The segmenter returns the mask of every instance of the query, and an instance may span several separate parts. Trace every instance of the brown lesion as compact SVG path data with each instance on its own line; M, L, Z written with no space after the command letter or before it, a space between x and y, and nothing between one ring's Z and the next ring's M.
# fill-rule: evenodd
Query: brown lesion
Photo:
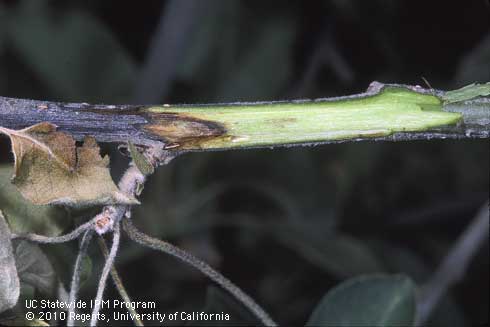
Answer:
M221 124L215 122L194 117L181 113L168 112L164 113L148 113L148 119L150 123L143 126L144 130L161 138L167 142L173 148L180 149L201 148L200 144L215 138L220 138L226 135L226 128Z

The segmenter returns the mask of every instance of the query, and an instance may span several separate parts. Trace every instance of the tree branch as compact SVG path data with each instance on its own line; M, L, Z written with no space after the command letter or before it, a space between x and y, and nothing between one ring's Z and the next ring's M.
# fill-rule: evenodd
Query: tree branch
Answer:
M62 103L0 97L0 126L12 129L20 129L41 122L51 122L80 141L86 135L94 136L99 142L113 142L122 143L130 141L142 146L162 145L170 152L202 151L241 148L320 144L370 140L389 141L423 140L453 138L490 138L490 84L471 86L479 92L467 97L468 92L456 91L447 92L406 85L384 84L373 82L367 92L349 96L324 99L200 105L162 105L158 106L142 105L92 105L84 103Z

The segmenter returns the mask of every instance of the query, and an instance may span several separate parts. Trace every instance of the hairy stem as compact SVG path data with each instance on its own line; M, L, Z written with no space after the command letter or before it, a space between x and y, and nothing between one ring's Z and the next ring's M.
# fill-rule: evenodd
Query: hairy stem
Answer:
M73 240L79 237L83 233L87 231L92 229L94 223L94 219L90 221L85 223L81 225L71 232L67 234L61 236L57 236L51 237L32 233L22 234L12 234L11 239L23 239L38 243L48 244L63 243Z
M86 255L90 241L93 235L93 231L91 229L87 229L84 234L81 242L79 252L76 259L73 272L71 284L69 297L69 301L70 305L68 309L68 315L67 326L74 326L75 322L73 318L75 311L75 303L77 298L80 284L80 277L82 269L82 261Z
M113 265L110 272L113 281L115 286L124 302L129 303L131 302L131 298L130 298L118 273L114 265ZM106 260L109 258L109 251L107 247L106 243L103 237L99 236L98 241L99 246ZM136 310L131 306L127 306L129 313L134 317L134 321L136 326L145 326L139 318L138 320L138 314Z
M112 242L111 249L105 263L99 282L96 297L94 302L95 304L92 314L91 319L90 326L96 326L98 320L98 316L100 311L103 296L107 282L108 277L115 260L119 246L120 236L120 221L116 221L114 227L113 234L113 238Z
M191 254L169 243L149 236L141 232L132 224L131 219L123 219L123 228L131 239L136 242L147 247L169 254L181 260L195 268L215 282L220 286L231 294L248 309L266 326L275 326L277 325L267 313L267 312L248 295L237 286L206 263L197 258Z

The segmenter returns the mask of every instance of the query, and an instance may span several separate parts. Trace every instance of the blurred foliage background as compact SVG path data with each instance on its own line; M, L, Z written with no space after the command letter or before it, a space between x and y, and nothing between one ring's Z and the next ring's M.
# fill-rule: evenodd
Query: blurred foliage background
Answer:
M271 100L324 97L362 92L372 80L423 85L424 76L434 88L451 90L472 82L490 82L490 6L487 0L459 1L361 1L345 0L301 1L212 0L200 1L120 1L0 0L0 92L2 96L81 102L112 103L192 103ZM302 325L325 292L348 277L375 272L403 272L422 285L485 200L489 198L489 140L442 140L425 142L341 144L309 148L289 148L186 154L159 170L146 185L141 204L132 214L137 225L155 237L167 239L209 262L256 298L281 324ZM234 311L241 321L253 321L234 301L211 286L206 278L172 258L143 249L124 239L116 265L133 300L156 300L159 311ZM488 322L489 256L488 243L478 254L462 282L450 290L432 317L431 326L474 325ZM28 230L70 230L78 220L89 218L90 212L57 213L47 226L37 209L21 209L4 182L0 191L0 205L16 213L15 223ZM67 285L78 245L42 246L60 279ZM91 271L81 293L86 300L93 296L101 264L100 251L93 245ZM128 161L113 146L104 144L103 151L111 155L114 178L118 178ZM1 167L12 161L6 137L0 140ZM106 296L118 297L110 286Z

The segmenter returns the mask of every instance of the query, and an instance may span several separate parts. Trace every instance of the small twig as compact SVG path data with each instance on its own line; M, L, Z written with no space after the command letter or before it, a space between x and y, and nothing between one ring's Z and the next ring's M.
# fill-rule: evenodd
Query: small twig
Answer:
M51 237L32 233L20 234L11 234L11 239L23 239L38 243L49 244L63 243L74 240L80 236L83 233L91 229L92 229L95 220L93 219L81 225L71 232L67 234L61 236L57 236Z
M181 260L197 269L230 293L256 316L265 326L275 326L277 325L268 314L268 313L248 295L237 286L206 263L189 253L169 243L149 236L141 232L132 224L131 219L123 219L123 227L130 239L142 245L171 255Z
M120 277L114 265L113 265L110 272L112 280L122 299L127 303L131 303L131 299L128 294ZM107 247L106 243L103 237L99 236L98 241L99 246L106 260L109 256L109 251ZM134 321L136 326L145 326L140 319L138 319L139 316L136 310L131 306L127 306L129 313L134 317Z
M75 320L74 322L75 305L74 305L77 298L78 293L80 284L80 277L82 269L82 261L86 255L93 233L92 229L87 229L84 234L81 242L79 252L76 259L73 273L72 278L69 297L69 301L67 326L74 326Z
M108 277L115 260L119 246L120 236L120 221L116 221L114 225L113 238L110 252L108 257L106 260L99 282L96 297L94 301L95 305L92 313L90 326L96 326L104 292L107 282Z
M489 203L487 202L479 211L476 216L459 238L453 246L441 264L428 282L423 286L417 306L417 316L415 320L417 326L425 324L440 300L448 290L452 286L463 278L473 257L484 242L488 240L489 210Z

